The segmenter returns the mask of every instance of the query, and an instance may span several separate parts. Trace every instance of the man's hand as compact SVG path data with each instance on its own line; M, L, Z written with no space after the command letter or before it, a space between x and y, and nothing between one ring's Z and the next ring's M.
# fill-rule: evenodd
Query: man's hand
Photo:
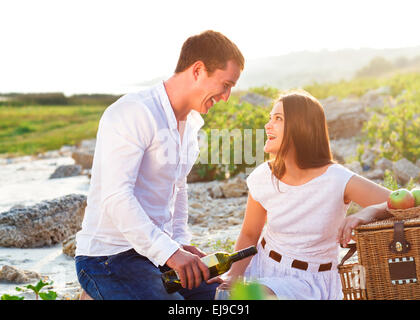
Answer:
M192 253L188 251L183 248L180 248L167 260L166 265L173 269L177 272L181 282L182 287L187 288L191 290L194 287L198 287L203 280L208 280L209 276L209 270L207 266L200 260L200 256ZM193 246L186 246L190 250L196 251L190 247Z
M207 255L207 254L198 248L194 246L188 245L182 245L183 249L193 254L197 255L201 258ZM223 280L218 276L207 280L206 281L207 284L216 283L223 283Z
M201 258L207 255L207 254L198 248L194 246L190 245L182 245L182 247L184 250L196 255L200 257Z

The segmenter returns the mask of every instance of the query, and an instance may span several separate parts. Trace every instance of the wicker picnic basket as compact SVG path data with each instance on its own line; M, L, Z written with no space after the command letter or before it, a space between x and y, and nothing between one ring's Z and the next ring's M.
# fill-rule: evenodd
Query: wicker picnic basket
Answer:
M420 218L416 217L403 220L394 217L389 219L382 220L359 226L355 230L356 247L358 258L358 263L347 265L342 261L338 268L342 281L344 299L353 300L360 300L364 299L373 300L420 300L420 284L419 280L420 270ZM350 280L345 282L347 276Z
M402 220L402 219L406 219L415 218L420 216L420 206L416 206L418 207L414 207L406 209L387 209L389 213L393 215L395 217Z
M342 284L343 300L366 300L366 290L363 282L359 281L363 278L363 269L359 263L352 263L344 264L355 253L357 248L355 243L351 243L349 246L349 250L346 255L342 258L341 262L338 266L338 269Z

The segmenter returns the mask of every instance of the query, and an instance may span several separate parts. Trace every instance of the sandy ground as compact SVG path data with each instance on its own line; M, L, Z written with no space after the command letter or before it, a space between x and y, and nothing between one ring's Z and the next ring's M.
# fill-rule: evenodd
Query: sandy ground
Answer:
M70 157L61 157L57 158L28 161L26 157L14 163L0 165L0 213L9 210L12 206L17 204L26 205L32 205L43 200L48 200L63 196L70 193L74 193L87 194L89 186L89 180L87 176L80 176L57 179L49 179L49 177L59 165L65 165L74 164L74 160Z
M14 266L20 269L36 272L43 276L48 277L48 282L53 281L52 286L42 290L45 291L52 290L58 294L57 299L75 299L79 292L80 286L78 283L74 263L74 259L62 253L62 245L59 244L51 247L35 248L22 249L16 248L0 248L0 266L4 264ZM36 296L29 290L23 294L14 288L19 287L24 288L27 284L16 284L3 281L0 281L0 295L5 294L24 296L26 300L32 300ZM34 284L38 281L27 283Z
M13 205L32 205L44 200L49 200L73 193L88 194L89 180L87 176L80 176L57 179L48 179L58 166L63 165L74 164L74 160L70 157L63 157L30 161L29 157L25 157L8 164L0 164L0 212L8 211ZM78 283L74 265L74 259L62 253L62 245L58 244L51 247L21 249L0 247L0 266L9 265L24 270L34 271L44 276L48 276L49 281L53 281L52 290L58 293L58 299L75 298L80 287ZM34 299L35 297L31 292L21 294L15 290L15 286L22 287L28 284L17 284L0 281L0 296L5 293L15 295L25 296L25 299Z

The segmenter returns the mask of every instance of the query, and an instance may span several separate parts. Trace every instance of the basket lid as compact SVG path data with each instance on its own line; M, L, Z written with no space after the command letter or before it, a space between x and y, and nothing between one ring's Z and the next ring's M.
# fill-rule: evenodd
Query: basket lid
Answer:
M359 232L376 230L389 229L394 227L394 223L397 221L403 221L404 225L404 227L413 227L420 226L420 217L413 218L407 219L402 220L395 217L394 217L386 219L380 220L379 220L359 226L355 228L355 231Z

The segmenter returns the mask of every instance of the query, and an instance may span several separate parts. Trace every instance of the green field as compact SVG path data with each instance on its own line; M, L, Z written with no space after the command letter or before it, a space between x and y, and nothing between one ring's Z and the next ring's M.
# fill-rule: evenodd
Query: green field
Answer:
M95 138L99 120L106 106L26 106L22 107L4 106L0 106L0 157L13 156L30 155L52 150L60 149L64 145L74 145L84 139Z

